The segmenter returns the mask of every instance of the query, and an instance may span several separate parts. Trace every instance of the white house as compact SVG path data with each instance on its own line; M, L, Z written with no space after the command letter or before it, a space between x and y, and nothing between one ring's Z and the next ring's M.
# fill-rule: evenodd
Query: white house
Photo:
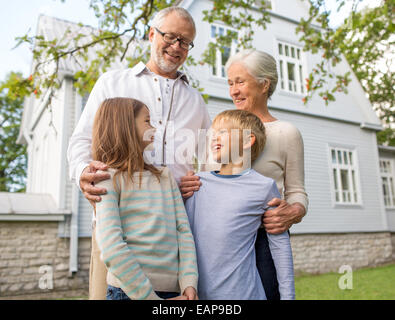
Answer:
M272 0L270 12L271 23L266 30L255 30L254 47L272 54L278 62L280 79L275 93L269 103L269 109L277 118L291 122L301 131L305 146L305 181L310 203L308 213L301 223L293 226L290 231L296 270L315 273L337 271L342 264L357 268L388 262L395 259L395 192L394 188L395 172L395 148L378 147L375 133L381 129L381 124L357 79L353 74L348 94L338 93L334 102L327 107L321 97L314 97L306 107L302 102L304 91L303 81L322 56L304 52L295 32L299 19L308 15L307 3L299 0ZM38 100L33 97L26 100L19 142L28 144L28 172L27 193L46 194L56 206L53 215L63 213L63 218L49 226L55 241L64 241L67 247L63 248L65 260L58 262L44 262L60 268L69 278L59 276L62 282L58 288L79 288L87 284L87 276L91 230L91 208L75 184L68 180L66 154L69 139L84 107L85 98L79 95L73 85L73 74L79 67L67 60L61 67L61 88L55 92L50 106L48 102L49 93ZM234 44L221 55L218 51L215 67L200 66L189 69L192 75L200 81L200 85L209 96L208 107L211 118L224 109L233 108L223 67L228 56L235 52ZM212 24L203 21L202 10L210 10L212 2L208 0L189 0L177 2L189 11L195 20L198 32L191 55L199 59L211 37L230 29L219 21ZM36 33L52 38L64 33L67 28L78 28L76 24L46 16L40 16ZM336 72L352 71L344 59L336 68ZM4 286L3 291L11 293L11 286ZM13 291L18 292L29 290L23 286ZM251 8L252 14L258 14L258 8ZM25 223L23 228L31 228ZM94 32L86 26L88 32ZM32 292L36 289L33 284Z

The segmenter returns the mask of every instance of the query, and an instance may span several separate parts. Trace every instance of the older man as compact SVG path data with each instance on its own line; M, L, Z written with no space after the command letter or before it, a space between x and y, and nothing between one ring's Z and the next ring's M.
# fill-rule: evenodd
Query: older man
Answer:
M150 111L152 125L156 128L154 147L152 158L154 164L167 165L170 169L178 182L192 167L191 157L187 159L177 156L175 151L183 148L191 150L186 144L193 144L192 149L196 149L197 143L198 129L209 129L210 121L206 106L198 91L190 86L185 76L178 70L187 58L189 50L192 49L196 31L193 19L187 11L179 7L170 7L158 12L153 21L149 33L149 40L151 44L151 56L147 64L140 63L130 69L111 71L104 74L99 78L92 91L76 128L70 140L68 151L68 159L70 167L70 177L76 181L84 195L93 205L101 199L100 195L104 194L106 190L95 187L95 183L110 178L109 174L100 174L95 171L108 169L103 163L92 161L91 148L93 119L98 108L103 100L114 97L128 97L137 99L146 104ZM100 253L95 240L95 223L93 223L92 238L92 249L90 271L90 299L106 299L106 269L104 264L100 259ZM185 129L194 134L195 139L189 139L185 144L185 137L188 133Z

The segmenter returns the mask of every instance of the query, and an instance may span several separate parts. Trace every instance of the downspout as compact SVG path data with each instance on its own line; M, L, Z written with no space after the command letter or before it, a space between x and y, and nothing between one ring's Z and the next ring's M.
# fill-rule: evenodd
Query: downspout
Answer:
M70 250L69 271L71 275L78 271L78 252L79 218L79 190L78 186L74 183L72 183L72 204L71 206L72 212L70 224ZM81 113L81 106L82 100L79 94L76 93L72 86L73 93L75 98L74 101L74 127L76 126L80 117Z
M72 212L70 224L70 252L69 267L69 271L70 275L78 271L78 236L79 230L78 226L79 208L79 190L77 186L73 182L72 189L72 199L71 210Z

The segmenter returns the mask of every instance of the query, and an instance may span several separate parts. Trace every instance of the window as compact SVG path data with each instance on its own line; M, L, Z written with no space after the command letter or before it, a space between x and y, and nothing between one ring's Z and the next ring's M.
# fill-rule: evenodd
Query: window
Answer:
M266 0L264 1L264 5L262 5L262 0L255 0L255 4L257 8L261 8L263 7L264 9L271 10L272 8L272 1L270 0Z
M230 34L236 35L236 39L233 39L229 46L223 46L221 50L217 49L213 56L215 56L213 66L211 70L212 75L222 78L226 78L225 69L225 65L230 56L235 54L237 51L237 31L228 27L225 27L221 25L217 25L213 24L210 31L210 41L216 43L217 41L216 37L221 36L232 35Z
M332 168L331 176L332 175L335 198L335 202L338 204L357 204L361 203L358 173L356 162L356 152L353 150L341 148L330 148L330 152Z
M304 74L305 69L302 62L302 51L301 47L300 47L283 42L278 42L279 69L280 79L280 85L282 90L289 92L301 94L305 94L305 89L303 84Z
M392 160L386 159L380 159L380 170L382 182L383 191L384 199L385 206L388 208L395 208L395 198L394 181L393 168L394 168Z

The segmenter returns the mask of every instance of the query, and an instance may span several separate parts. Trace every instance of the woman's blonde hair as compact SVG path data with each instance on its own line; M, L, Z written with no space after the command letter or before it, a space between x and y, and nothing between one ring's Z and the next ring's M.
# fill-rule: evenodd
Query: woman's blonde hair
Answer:
M143 153L143 149L137 133L135 120L138 115L145 106L142 102L129 98L111 98L103 101L101 105L96 113L93 126L93 131L92 150L93 160L101 161L110 167L118 170L114 176L114 188L116 188L116 176L121 173L126 172L132 181L134 172L140 172L140 184L141 186L142 170L150 170L159 180L161 172L158 168L144 162Z
M263 150L265 145L266 140L265 127L261 120L254 114L248 111L244 110L225 110L217 115L214 119L212 125L218 124L222 121L229 121L233 123L235 129L244 130L250 130L255 137L255 142L251 148L251 162L257 159Z

